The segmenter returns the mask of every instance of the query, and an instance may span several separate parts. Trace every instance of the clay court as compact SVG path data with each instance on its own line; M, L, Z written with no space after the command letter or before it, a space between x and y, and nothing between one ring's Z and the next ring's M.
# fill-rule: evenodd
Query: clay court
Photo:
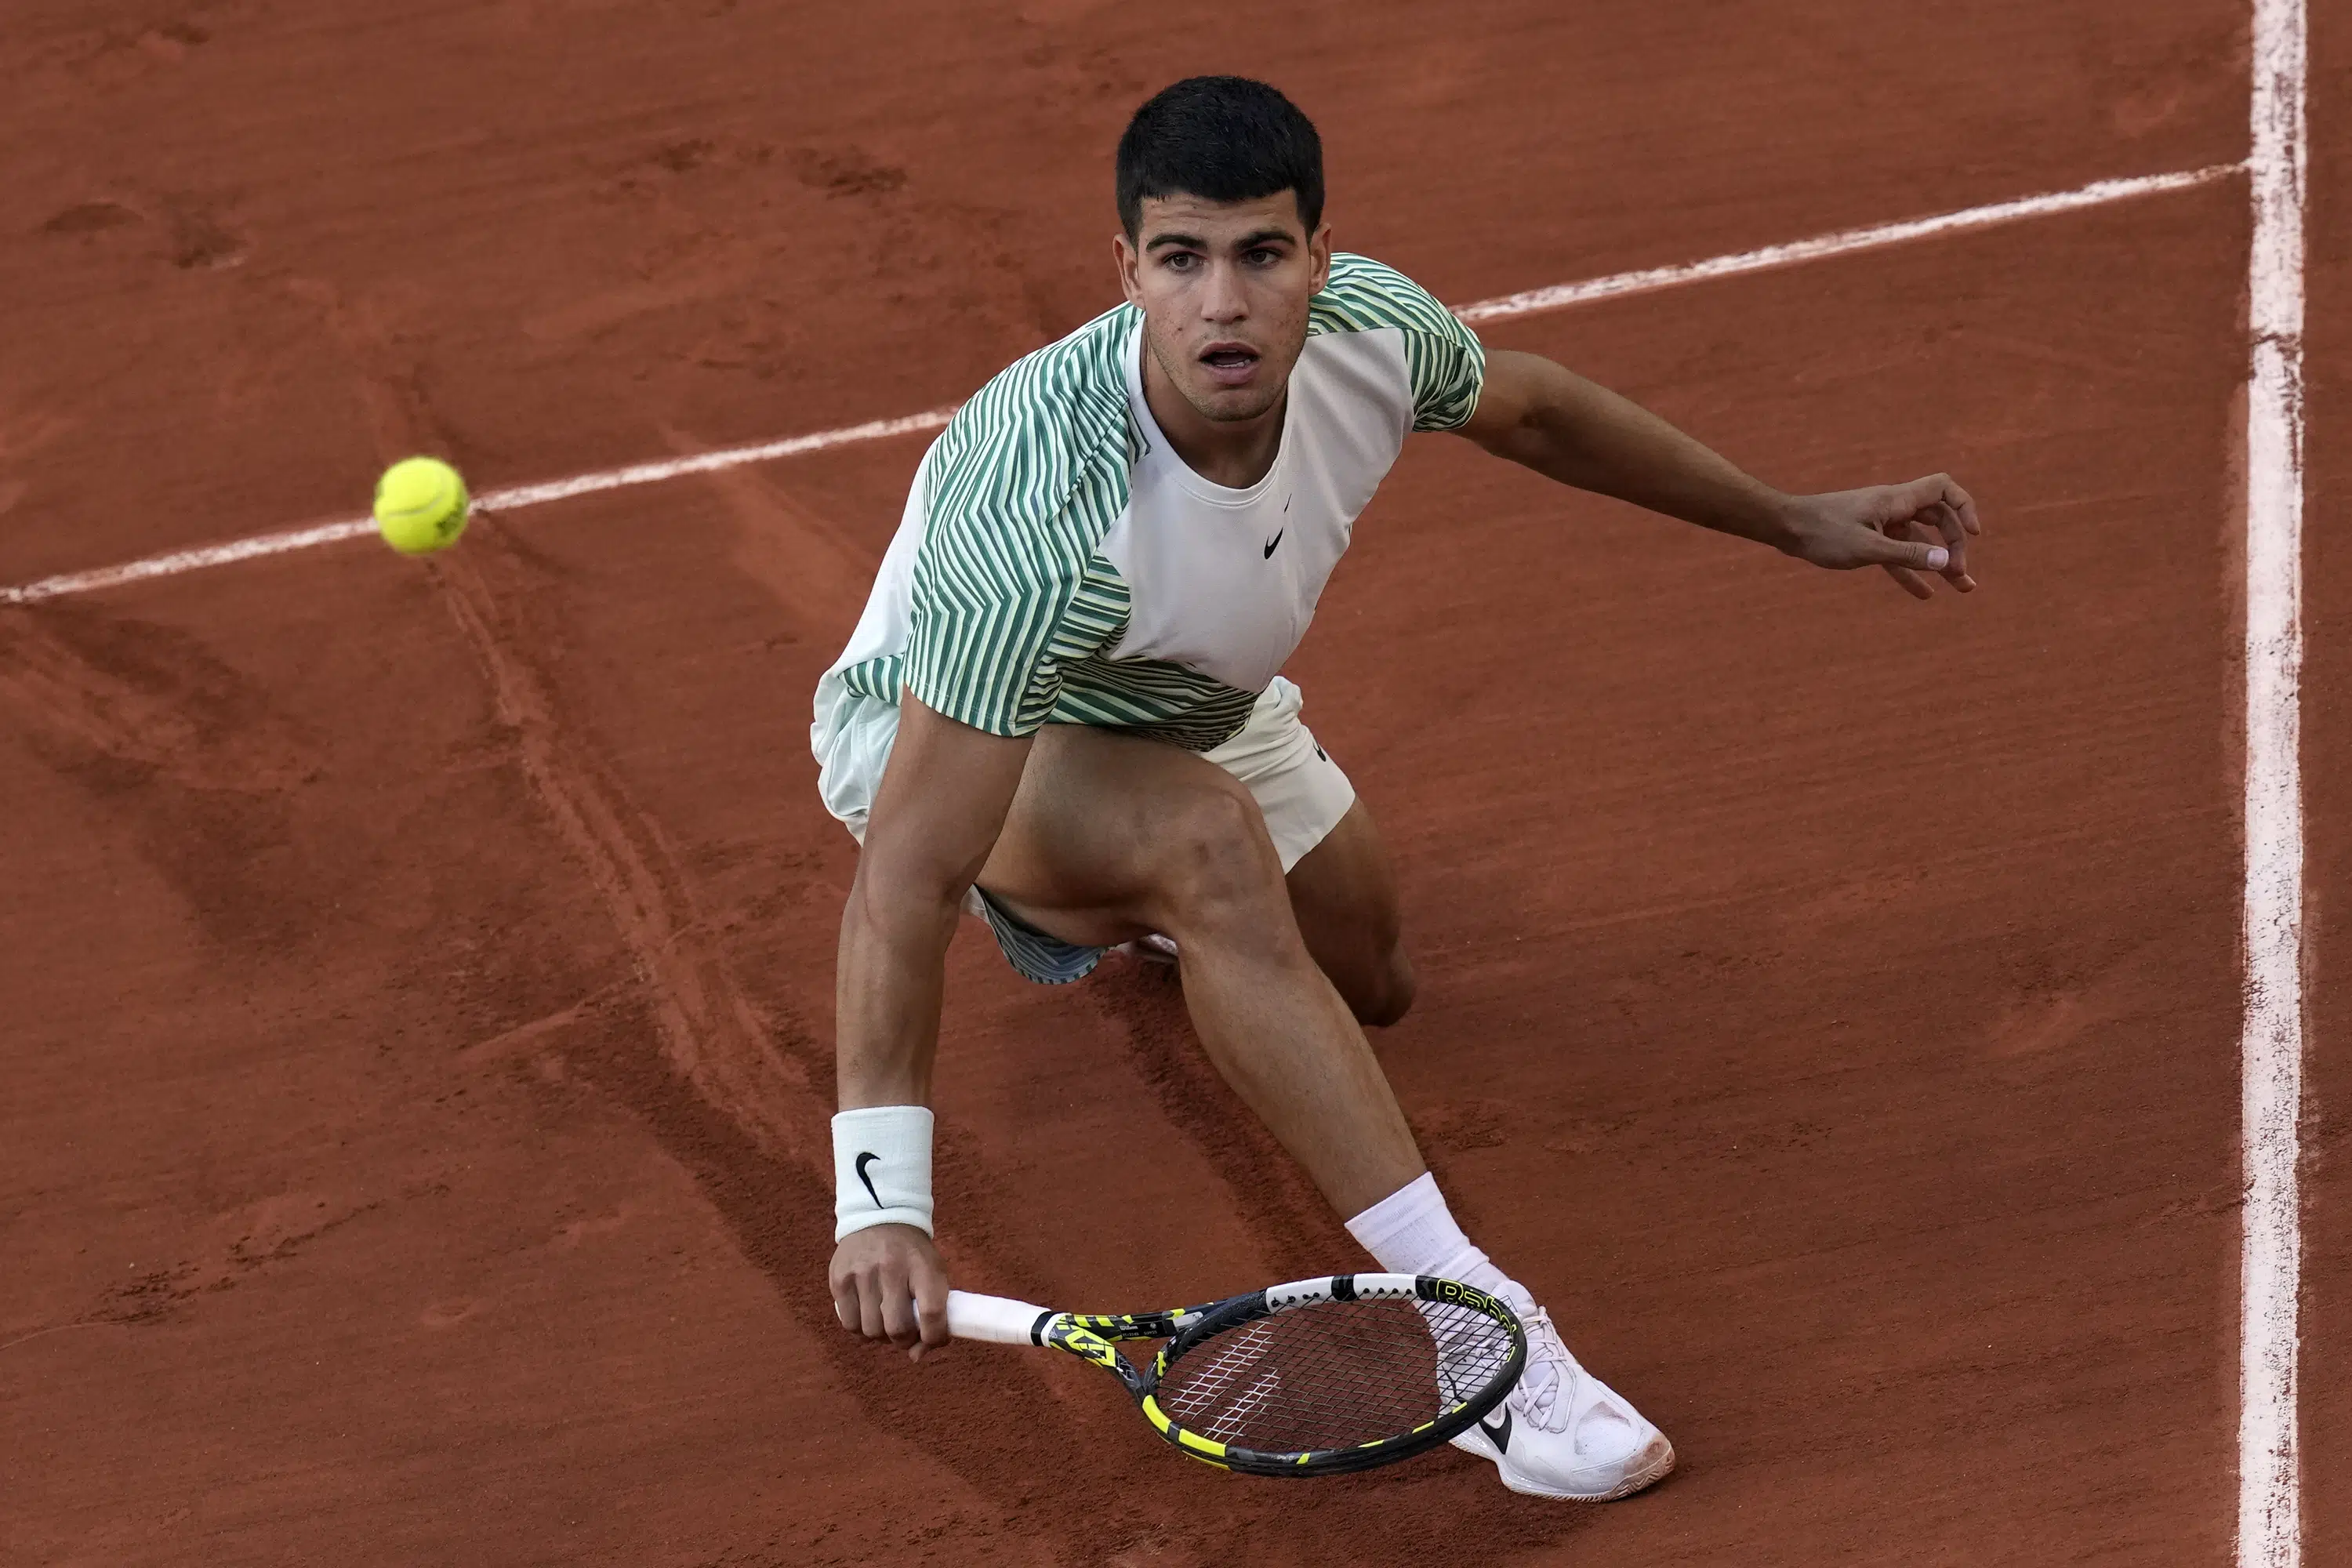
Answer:
M362 538L12 597L0 637L0 1558L11 1563L2271 1563L2352 1562L2352 969L2339 945L2352 858L2352 19L2314 6L2309 66L2304 872L2300 1513L2284 1534L2241 1540L2247 688L2250 11L2244 0L1243 7L501 0L459 5L15 0L0 50L0 584L26 585L358 515L386 460L437 451L487 492L838 431L802 451L480 513L460 548L418 563ZM1253 1481L1182 1462L1087 1368L976 1344L916 1366L837 1330L829 1303L832 952L856 849L815 798L808 695L855 620L931 426L871 437L856 427L940 409L1112 302L1110 152L1150 90L1207 68L1274 80L1322 127L1339 245L1391 261L1458 305L2127 179L2137 194L1479 320L1488 343L1545 353L1643 402L1786 489L1834 489L1949 468L1983 508L1978 595L1926 603L1552 486L1453 440L1414 442L1374 505L1290 674L1401 855L1421 1003L1375 1043L1457 1212L1681 1451L1665 1485L1603 1509L1517 1498L1462 1453L1330 1482ZM1024 984L971 921L955 941L939 1087L940 1240L961 1286L1086 1309L1159 1305L1367 1263L1206 1064L1167 973L1121 959L1066 991Z

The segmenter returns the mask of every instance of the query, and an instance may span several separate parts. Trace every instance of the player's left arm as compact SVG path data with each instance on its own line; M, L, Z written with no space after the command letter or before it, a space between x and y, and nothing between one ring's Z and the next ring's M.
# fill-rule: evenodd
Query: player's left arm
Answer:
M1623 500L1683 521L1762 542L1811 563L1839 570L1878 564L1916 598L1932 596L1926 573L1965 593L1976 585L1966 566L1967 541L1981 531L1974 501L1950 477L1939 474L1903 484L1805 496L1784 495L1749 476L1720 455L1640 406L1539 355L1489 350L1475 409L1459 432L1492 452L1569 485Z

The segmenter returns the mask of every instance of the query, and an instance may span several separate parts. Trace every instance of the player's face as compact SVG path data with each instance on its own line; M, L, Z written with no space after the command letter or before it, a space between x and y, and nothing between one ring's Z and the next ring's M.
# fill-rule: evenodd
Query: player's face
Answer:
M1252 420L1276 407L1307 336L1309 300L1327 280L1329 262L1328 226L1308 235L1300 220L1294 194L1286 191L1266 198L1224 204L1183 195L1144 199L1136 239L1119 236L1117 249L1127 297L1143 310L1150 350L1180 395L1204 418L1220 423Z

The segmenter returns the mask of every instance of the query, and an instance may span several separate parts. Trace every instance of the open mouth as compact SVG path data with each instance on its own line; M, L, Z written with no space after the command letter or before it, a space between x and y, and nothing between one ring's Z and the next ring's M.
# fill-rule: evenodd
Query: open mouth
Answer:
M1251 379L1260 356L1255 351L1238 343L1215 343L1206 348L1198 355L1199 363L1208 370L1213 380L1223 385L1244 385Z

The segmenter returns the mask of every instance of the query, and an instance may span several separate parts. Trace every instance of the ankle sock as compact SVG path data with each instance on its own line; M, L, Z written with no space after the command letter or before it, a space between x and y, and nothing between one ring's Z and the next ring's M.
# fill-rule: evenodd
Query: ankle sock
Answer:
M1535 1302L1526 1289L1505 1274L1461 1231L1431 1173L1427 1173L1347 1221L1347 1229L1387 1271L1452 1278L1502 1298L1524 1319L1535 1310Z

